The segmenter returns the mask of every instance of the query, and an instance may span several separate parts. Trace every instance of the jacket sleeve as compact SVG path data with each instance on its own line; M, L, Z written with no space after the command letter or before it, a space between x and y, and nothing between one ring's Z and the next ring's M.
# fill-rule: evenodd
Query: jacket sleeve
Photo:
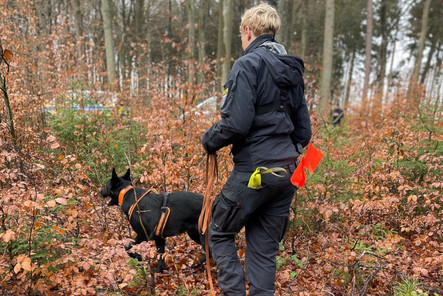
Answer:
M302 87L299 95L303 96L301 102L297 108L291 115L291 119L294 126L294 130L291 135L291 139L294 145L301 144L304 148L308 144L311 138L312 134L310 118L309 112L307 106L306 100L304 96L304 88Z
M227 83L225 85L225 91L227 91L226 99L221 109L221 120L217 122L206 131L203 136L202 141L203 146L208 153L214 153L221 148L234 143L247 135L251 126L254 117L255 91L256 88L254 84L256 80L253 71L247 71L238 61L234 65L229 75Z

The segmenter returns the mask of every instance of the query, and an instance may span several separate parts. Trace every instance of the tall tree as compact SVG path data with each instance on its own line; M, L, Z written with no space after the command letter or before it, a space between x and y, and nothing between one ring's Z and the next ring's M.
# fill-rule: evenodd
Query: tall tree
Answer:
M427 56L425 65L420 75L420 84L425 84L425 82L428 77L435 81L435 76L428 75L432 73L431 68L436 66L439 58L440 49L443 42L443 36L441 26L441 21L443 14L443 5L438 1L433 0L431 4L429 12L429 16L427 34L427 38L430 42L429 50Z
M417 84L420 71L421 64L423 52L424 47L426 39L426 33L428 25L429 7L430 9L431 0L425 0L424 3L422 18L421 28L420 39L419 37L417 56L414 65L414 67L411 79L411 85L413 86Z
M278 38L280 42L288 47L289 47L290 43L290 36L292 30L293 32L293 28L291 25L291 20L293 19L292 14L293 10L292 12L293 1L285 0L279 0L278 3L278 8L281 19L281 27L278 34Z
M331 83L333 60L333 48L334 26L334 0L326 0L325 7L325 12L323 50L323 57L322 61L323 69L321 77L320 88L321 101L320 104L320 111L325 114L327 110L330 105L331 91Z
M369 86L369 82L371 70L371 61L372 41L373 21L373 17L372 0L367 0L367 10L366 33L366 38L365 45L366 43L365 52L365 68L364 83L362 97L362 102L363 112L365 112L367 101L367 95Z
M148 53L146 52L146 48L143 41L145 37L144 35L149 33L151 30L145 30L145 20L149 18L149 16L145 14L144 0L135 0L134 23L134 29L136 49L135 52L135 59L137 66L139 80L138 81L138 87L137 89L139 93L145 91L147 87L147 70L146 64ZM149 6L149 0L148 2L148 8Z
M233 0L223 0L223 20L224 24L223 29L223 35L224 47L225 57L224 61L222 65L222 75L221 79L223 83L223 85L226 80L230 69L231 63L231 57L232 35L232 30L233 10L234 6L233 5Z
M381 37L381 43L379 47L378 56L377 60L378 64L377 70L378 70L377 76L377 80L378 86L376 89L376 94L373 99L373 111L378 114L382 104L383 93L384 89L384 83L386 72L387 57L388 35L391 32L388 32L388 27L389 27L387 18L388 18L387 14L388 6L387 0L381 0L380 4L379 17L379 29Z
M195 34L195 0L187 0L188 26L188 50L189 50L188 54L188 58L193 59L195 56L195 39L196 41Z
M103 27L105 43L106 61L109 85L113 88L114 86L114 82L116 74L115 63L115 56L113 35L111 6L109 0L102 0L101 2L102 6L101 9L103 21Z
M201 67L203 65L205 60L206 54L205 50L206 46L205 30L205 26L206 22L208 9L209 5L209 1L201 0L200 0L199 4L198 23L198 63ZM198 74L198 79L197 84L201 84L202 79L204 78L203 73Z
M187 74L188 78L188 82L192 85L193 81L195 73L194 63L193 61L195 57L195 43L196 39L195 34L195 0L187 0L188 26L188 52L187 59L191 61L188 64L188 72Z
M216 59L219 66L218 69L218 77L222 77L222 71L223 65L222 58L224 55L223 31L224 26L223 5L223 0L220 0L218 4L218 11L219 13L217 31L217 44ZM218 86L221 90L222 92L223 80L222 82L220 78L218 81Z
M301 28L300 33L301 37L300 46L300 55L304 60L305 58L306 47L307 37L307 24L308 18L307 13L308 5L307 0L302 0L302 4L300 10L300 14L299 14L302 21L301 22Z
M83 33L84 35L83 28L83 19L82 4L80 0L72 0L71 3L73 11L74 19L74 24L77 37L78 49L78 59L82 61L82 56L86 55L85 54L85 50L83 38L84 38Z

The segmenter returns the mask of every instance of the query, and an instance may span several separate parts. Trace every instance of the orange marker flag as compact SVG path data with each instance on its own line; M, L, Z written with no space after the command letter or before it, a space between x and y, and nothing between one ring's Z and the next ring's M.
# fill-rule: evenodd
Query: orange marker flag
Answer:
M301 188L302 188L305 182L306 178L304 168L308 169L309 171L314 172L314 171L322 159L324 155L318 150L310 144L307 151L306 155L302 158L299 164L291 177L292 184Z
M306 179L304 169L304 157L303 157L300 162L296 169L291 177L291 183L295 186L302 188L304 183Z

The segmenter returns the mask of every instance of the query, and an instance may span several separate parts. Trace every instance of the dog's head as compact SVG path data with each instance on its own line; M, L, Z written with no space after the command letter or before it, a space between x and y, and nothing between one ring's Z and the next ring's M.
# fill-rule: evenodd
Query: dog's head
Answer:
M114 167L112 171L112 176L105 186L101 189L101 193L102 197L106 198L107 197L111 197L111 199L108 204L108 206L114 205L118 205L118 197L121 190L128 186L133 184L132 183L130 177L130 169L128 169L125 175L121 177L118 177L116 173Z

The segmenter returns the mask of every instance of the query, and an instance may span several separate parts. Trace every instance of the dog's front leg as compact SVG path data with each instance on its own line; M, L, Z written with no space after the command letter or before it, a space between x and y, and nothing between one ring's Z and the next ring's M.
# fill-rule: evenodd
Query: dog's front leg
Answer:
M157 272L161 273L163 270L165 266L164 256L165 250L165 239L159 238L161 237L156 237L155 240L157 252L158 261L158 265L156 271Z
M128 254L131 258L138 259L136 260L142 261L142 257L140 254L132 252L130 252L130 250L133 246L142 242L145 240L144 236L138 235L137 235L134 242L131 241L129 245L126 248L126 250Z

